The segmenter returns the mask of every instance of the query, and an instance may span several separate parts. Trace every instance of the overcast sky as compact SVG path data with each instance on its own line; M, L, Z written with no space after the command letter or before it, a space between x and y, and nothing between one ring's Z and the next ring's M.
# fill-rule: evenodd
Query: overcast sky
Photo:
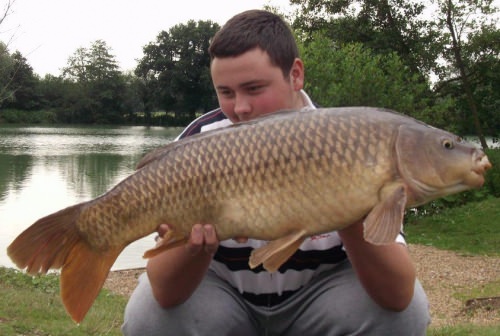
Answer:
M104 40L111 49L122 70L133 70L137 64L136 60L142 57L142 47L155 40L161 30L167 31L176 24L185 23L189 20L213 20L221 25L235 14L248 9L261 8L267 4L277 7L286 12L290 9L289 0L180 0L176 1L160 0L16 0L11 13L0 27L0 41L6 43L12 39L8 44L10 52L19 50L38 75L43 76L49 73L57 76L61 74L61 69L67 65L68 58L80 47L89 48L94 41L99 39ZM3 13L7 0L0 0L0 9Z

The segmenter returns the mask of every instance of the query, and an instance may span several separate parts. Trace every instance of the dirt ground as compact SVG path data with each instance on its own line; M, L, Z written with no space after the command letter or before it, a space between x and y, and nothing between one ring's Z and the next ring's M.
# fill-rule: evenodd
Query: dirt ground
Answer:
M484 325L500 324L500 292L497 297L483 298L475 298L466 302L454 297L454 293L465 291L469 288L477 288L494 281L500 281L500 257L466 256L453 252L440 250L432 247L417 245L410 245L409 249L417 268L418 276L429 298L433 326L455 325L459 323L470 323ZM143 273L144 268L111 272L104 287L120 295L129 296L132 292L136 285L138 276Z

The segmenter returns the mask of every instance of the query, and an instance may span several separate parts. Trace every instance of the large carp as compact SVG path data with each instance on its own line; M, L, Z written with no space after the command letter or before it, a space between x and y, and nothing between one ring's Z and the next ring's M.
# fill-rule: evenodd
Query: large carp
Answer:
M100 197L67 208L40 219L18 236L8 248L8 254L18 267L32 274L61 268L61 292L63 303L73 319L78 322L83 319L102 286L115 259L128 244L155 231L161 223L168 223L171 229L165 236L162 245L145 253L146 257L185 243L193 225L197 223L213 223L220 240L236 237L247 237L271 241L267 245L254 251L249 261L252 268L261 264L269 271L274 271L293 254L306 237L340 229L364 218L364 236L367 241L376 244L392 243L400 231L405 208L419 205L442 196L482 186L484 172L492 166L483 152L454 135L397 113L376 108L352 107L275 113L252 121L196 135L167 145L145 156L138 166L138 170Z

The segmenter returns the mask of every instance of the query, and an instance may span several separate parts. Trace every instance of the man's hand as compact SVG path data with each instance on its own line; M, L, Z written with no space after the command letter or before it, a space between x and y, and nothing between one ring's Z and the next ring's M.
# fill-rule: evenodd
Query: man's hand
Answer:
M185 247L189 254L193 256L198 255L202 250L206 253L211 255L215 254L219 244L215 229L212 225L208 224L195 224L192 228L190 236L188 241ZM157 231L159 235L159 242L162 238L170 229L168 224L161 224Z
M215 253L219 245L219 241L214 226L207 224L197 224L193 226L189 237L187 243L167 250L148 260L147 267L147 272L151 285L154 297L163 308L170 308L185 302L191 295L200 283L207 271ZM161 224L157 230L159 237L156 244L161 244L162 238L171 230L169 224Z
M195 224L192 228L191 235L186 247L190 254L194 256L201 252L202 250L206 253L211 255L215 254L219 244L219 241L216 234L215 229L212 225L208 224L203 225L201 224Z
M248 237L235 237L232 239L239 243L246 243L248 241Z

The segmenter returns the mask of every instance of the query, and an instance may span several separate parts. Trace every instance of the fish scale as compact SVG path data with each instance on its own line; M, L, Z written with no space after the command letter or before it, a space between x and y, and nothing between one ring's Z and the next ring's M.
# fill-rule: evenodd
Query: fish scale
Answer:
M364 221L364 239L373 244L392 244L401 228L405 208L421 204L442 196L481 186L484 182L483 173L492 166L482 151L462 141L454 135L392 111L365 107L351 107L275 113L253 121L195 135L167 145L147 154L138 165L138 170L99 198L66 208L40 219L18 236L8 248L8 254L18 267L27 269L29 273L47 272L51 268L61 268L61 295L66 309L75 321L81 321L94 301L114 261L128 244L157 230L159 224L168 224L169 231L157 246L144 255L149 257L184 244L194 224L213 224L219 240L244 237L266 240L270 243L252 251L248 266L253 269L262 264L265 270L273 273L292 255L307 237L341 229L360 220Z

